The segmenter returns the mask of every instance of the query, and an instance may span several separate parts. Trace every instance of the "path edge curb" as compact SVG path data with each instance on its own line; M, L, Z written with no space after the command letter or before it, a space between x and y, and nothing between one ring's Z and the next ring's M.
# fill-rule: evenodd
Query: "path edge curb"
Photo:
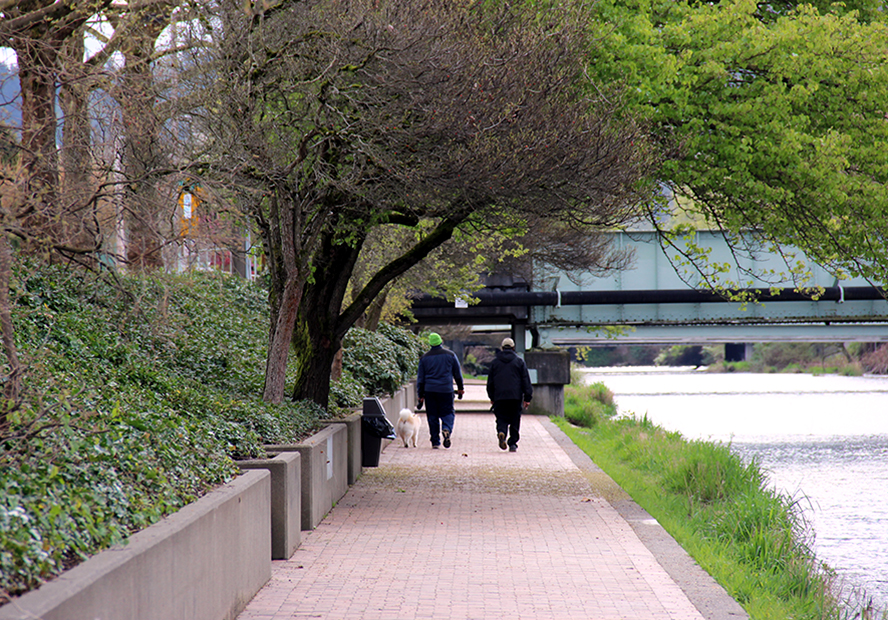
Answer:
M706 620L749 620L749 616L743 609L712 576L700 567L696 562L653 517L623 491L615 497L606 497L610 504L627 523L660 565L679 587ZM620 487L556 425L550 419L540 416L540 420L543 426L579 469L583 472L606 478L616 488Z

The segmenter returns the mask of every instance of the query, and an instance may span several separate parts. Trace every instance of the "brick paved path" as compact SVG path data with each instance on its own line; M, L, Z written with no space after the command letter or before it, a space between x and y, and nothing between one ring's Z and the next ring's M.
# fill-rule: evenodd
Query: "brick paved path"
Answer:
M701 620L702 616L612 506L600 496L547 429L543 419L524 415L519 452L511 453L498 449L492 414L457 413L451 449L431 450L424 419L421 447L405 449L393 443L382 454L379 468L369 468L314 532L303 532L303 543L290 560L274 562L272 578L240 615L239 620L281 620L295 618L358 619L468 619Z

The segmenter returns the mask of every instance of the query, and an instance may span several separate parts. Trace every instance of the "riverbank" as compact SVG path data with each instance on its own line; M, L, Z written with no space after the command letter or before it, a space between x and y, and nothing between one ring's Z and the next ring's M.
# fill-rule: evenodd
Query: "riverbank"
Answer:
M771 488L756 463L746 463L725 444L688 439L654 425L649 418L613 418L600 414L591 429L581 429L559 421L564 431L673 536L757 620L798 618L846 620L865 612L866 602L842 592L834 573L823 569L811 548L812 534L797 502ZM566 411L578 394L576 388L568 388Z

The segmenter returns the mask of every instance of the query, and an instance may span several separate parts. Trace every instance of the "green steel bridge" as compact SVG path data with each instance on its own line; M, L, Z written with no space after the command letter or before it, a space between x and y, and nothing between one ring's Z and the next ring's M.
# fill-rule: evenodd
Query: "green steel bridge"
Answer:
M577 285L563 273L550 273L539 291L512 282L492 281L474 296L476 301L469 304L427 297L414 301L413 312L421 323L431 324L457 323L510 329L518 348L588 346L621 343L648 344L725 344L784 341L821 342L888 342L888 302L883 291L862 279L840 280L795 251L796 259L806 263L812 278L804 286L817 287L821 294L814 300L809 292L800 292L786 275L787 265L781 257L760 251L738 253L730 248L719 232L699 231L692 244L707 249L709 263L730 265L721 282L732 281L728 288L756 296L757 302L734 301L703 286L698 273L678 267L681 252L689 246L664 249L653 232L613 233L613 244L635 256L631 267L600 277L585 275Z

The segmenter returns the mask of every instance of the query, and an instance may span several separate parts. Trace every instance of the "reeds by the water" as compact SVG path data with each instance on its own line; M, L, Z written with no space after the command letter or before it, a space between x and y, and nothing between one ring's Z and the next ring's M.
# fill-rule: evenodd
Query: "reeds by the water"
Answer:
M579 385L577 380L565 391L565 418L574 425L591 429L599 420L608 418L613 414L614 404L614 395L607 387L600 383L585 385Z

